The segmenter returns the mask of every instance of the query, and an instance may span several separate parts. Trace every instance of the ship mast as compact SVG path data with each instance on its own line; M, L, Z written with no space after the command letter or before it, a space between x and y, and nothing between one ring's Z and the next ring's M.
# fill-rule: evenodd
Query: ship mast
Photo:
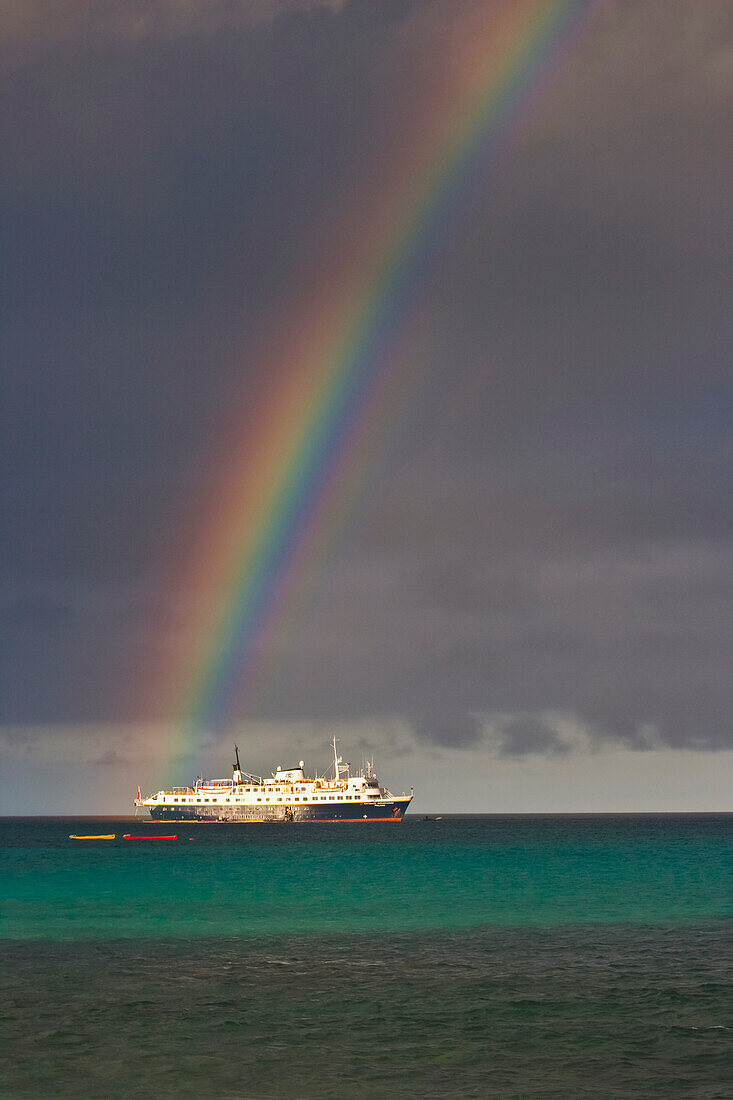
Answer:
M332 742L334 755L334 774L336 783L340 782L342 770L344 770L342 763L342 759L337 752L337 739L335 735Z

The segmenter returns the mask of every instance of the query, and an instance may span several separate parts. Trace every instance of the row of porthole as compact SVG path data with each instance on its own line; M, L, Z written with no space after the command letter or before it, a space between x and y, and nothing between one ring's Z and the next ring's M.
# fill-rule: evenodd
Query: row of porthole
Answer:
M241 789L245 793L256 793L257 790L261 790L263 788L253 787L246 787ZM270 788L276 795L282 792L287 793L285 788L276 787ZM305 792L307 788L304 786L296 786L291 789L291 791L299 791L301 794ZM315 796L313 797L324 797L326 796Z
M255 793L259 788L246 787L241 789L246 793ZM274 790L275 793L280 793L285 788L275 787ZM306 789L303 787L295 787L294 790L304 791Z
M336 796L313 796L313 801L318 800L336 800ZM361 801L357 796L350 796L346 795L340 800L350 800ZM203 802L208 803L213 800L207 799L187 800L199 804ZM291 800L296 801L300 801L300 797L296 796ZM232 798L226 798L227 804L232 802ZM177 804L180 800L174 797L173 802ZM278 798L276 802L283 802L284 798ZM180 799L181 803L185 803L187 799ZM261 803L262 799L258 797L257 802ZM309 801L304 795L303 801ZM234 799L234 801L241 801L241 799ZM269 802L269 798L264 801Z

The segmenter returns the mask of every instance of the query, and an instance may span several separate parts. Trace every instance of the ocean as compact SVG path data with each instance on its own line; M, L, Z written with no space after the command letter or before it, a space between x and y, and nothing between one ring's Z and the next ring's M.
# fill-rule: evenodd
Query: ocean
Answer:
M11 1098L125 1098L135 1091L162 1098L379 1097L732 1097L733 1031L731 964L733 815L482 815L425 820L409 814L402 824L229 825L160 824L104 819L6 819L0 822L0 945L4 990L0 1005L0 1096ZM178 835L177 841L125 842L123 833ZM114 841L71 841L69 833L111 833Z

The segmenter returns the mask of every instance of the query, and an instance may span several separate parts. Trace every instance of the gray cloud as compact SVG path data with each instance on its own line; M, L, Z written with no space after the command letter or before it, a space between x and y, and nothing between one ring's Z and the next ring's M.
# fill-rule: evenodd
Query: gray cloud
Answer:
M501 753L510 756L521 756L532 753L561 753L570 751L570 746L559 734L554 724L544 716L530 715L512 715L507 716L495 723Z
M329 549L309 603L291 616L265 656L277 675L252 720L348 724L379 713L401 715L425 746L493 747L504 756L563 755L576 745L552 716L572 714L587 743L710 749L731 745L731 472L729 367L731 18L727 3L664 3L599 3L577 47L559 67L510 156L481 182L433 260L412 322L425 354L404 415L339 543ZM14 63L5 76L3 201L10 289L6 306L9 370L6 439L3 714L12 723L168 721L138 685L146 667L175 665L191 642L200 593L171 591L172 564L198 536L216 475L210 457L233 399L255 382L253 350L268 326L277 326L312 252L348 194L368 194L399 97L401 74L445 20L463 18L473 5L352 2L339 7L263 4L114 4L99 16L79 1L51 26L32 3L14 8Z
M73 615L73 610L69 602L53 596L45 596L40 593L12 596L8 600L0 602L0 621L11 628L19 627L34 630L41 628L54 628L67 624Z

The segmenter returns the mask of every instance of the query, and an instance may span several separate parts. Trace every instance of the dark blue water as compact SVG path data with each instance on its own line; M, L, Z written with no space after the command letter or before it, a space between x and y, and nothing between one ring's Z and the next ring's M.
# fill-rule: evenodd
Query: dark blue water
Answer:
M446 818L440 822L407 818L402 825L179 825L177 842L70 841L69 832L166 833L168 828L124 822L21 820L0 822L0 948L6 988L0 1007L0 1091L7 1097L118 1097L138 1088L162 1097L378 1096L625 1097L728 1097L733 1020L730 1005L733 817L724 815Z

